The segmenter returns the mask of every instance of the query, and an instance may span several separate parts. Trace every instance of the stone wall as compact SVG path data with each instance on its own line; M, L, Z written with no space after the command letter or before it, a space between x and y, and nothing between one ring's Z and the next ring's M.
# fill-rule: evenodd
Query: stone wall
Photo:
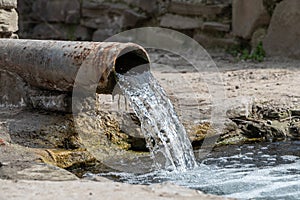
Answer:
M16 10L17 6L17 0L0 0L0 38L16 38L17 36L18 35L14 34L17 30L18 32L18 15Z
M300 59L300 47L298 44L300 28L299 18L300 0L19 0L20 26L19 34L21 38L56 39L63 40L85 40L102 41L111 36L122 31L137 27L152 26L156 26L169 28L180 31L192 37L205 47L211 48L220 47L224 49L235 48L250 48L255 49L258 44L262 42L268 55L281 55Z
M230 46L238 43L231 34L231 0L197 0L193 1L175 0L71 0L19 0L20 26L19 36L23 38L57 39L66 40L85 40L102 41L111 36L122 31L137 27L152 26L159 26L174 29L182 32L194 38L206 46Z

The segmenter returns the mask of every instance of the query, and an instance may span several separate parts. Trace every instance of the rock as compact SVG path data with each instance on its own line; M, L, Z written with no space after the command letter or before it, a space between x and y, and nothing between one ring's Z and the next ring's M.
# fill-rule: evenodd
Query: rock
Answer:
M207 35L202 33L198 33L193 36L194 40L195 40L200 43L203 47L210 48L222 48L224 49L238 45L239 43L236 39L232 38L220 38L212 36Z
M0 32L16 32L18 29L18 15L15 9L0 9Z
M202 28L205 31L216 31L225 32L229 32L230 28L230 25L226 24L224 24L216 22L204 22Z
M97 9L108 8L107 3L106 5L105 0L89 0L87 1L82 1L82 8L95 9Z
M186 17L178 15L168 14L167 14L162 17L160 22L160 26L165 27L177 29L194 29L201 28L202 26L202 20L197 18Z
M123 13L122 27L123 28L127 28L129 27L134 28L138 23L139 22L140 22L146 19L146 16L143 15L138 13L133 10L128 10L130 9L126 10Z
M42 156L42 158L43 162L57 166L61 168L67 168L77 166L82 166L86 165L90 163L95 163L96 159L87 151L84 149L67 150L59 149L47 149Z
M201 16L205 17L209 19L215 18L217 15L221 14L226 7L228 7L228 4L212 5L198 4L194 3L178 2L172 1L170 4L168 11L172 13L180 14L185 15Z
M233 0L232 9L232 24L233 34L240 37L247 39L250 39L252 35L256 28L269 24L270 18L267 11L264 6L263 4L263 0Z
M274 140L283 139L287 136L286 131L281 128L274 125L269 125L267 124L263 121L256 121L245 119L246 120L234 119L232 120L236 123L237 123L242 132L242 134L248 138L261 138L267 140Z
M137 24L139 22L146 19L146 16L137 12L132 9L130 9L126 6L122 5L110 5L104 4L102 8L97 9L93 8L83 8L82 11L82 16L85 17L81 20L81 24L88 27L96 29L115 29L113 32L115 33L121 30L119 29L121 28L135 27Z
M122 16L118 14L114 14L106 15L105 13L101 13L98 17L90 17L81 19L81 25L89 28L98 29L113 29L118 32L120 29L121 31L123 17Z
M17 34L13 34L9 37L12 39L19 39L19 36Z
M15 74L8 72L4 71L0 71L0 107L7 106L23 106L26 97L26 93L24 88L26 84L23 81L20 77Z
M284 56L293 58L300 59L300 48L299 44L300 26L300 22L299 24L300 18L300 1L296 0L287 0L282 2L278 4L274 11L268 31L267 35L263 43L264 48L267 54L271 56Z
M79 0L70 1L66 0L38 0L34 2L33 7L33 12L35 13L35 17L37 20L51 22L64 22L68 24L71 24L78 23L80 18L80 4Z
M17 172L18 176L13 178L15 179L19 179L36 180L58 181L65 181L78 180L78 178L73 174L72 173L58 167L46 164L38 164L30 166L30 167Z
M52 24L46 23L42 23L37 25L36 25L33 30L32 36L35 38L43 39L47 39L68 40L90 40L92 35L88 32L90 31L85 27L78 25L69 25L57 23ZM51 36L46 34L44 33L51 33Z
M157 6L156 1L138 0L123 0L127 3L132 6L135 6L148 13L153 13L157 10Z
M289 134L293 140L294 139L300 140L300 121L293 121L289 127Z
M114 30L112 29L99 29L93 33L92 40L95 41L100 42L104 41L110 37L114 35Z
M0 10L1 8L6 9L10 9L17 8L17 0L0 0Z
M11 32L0 32L0 38L11 38L11 37L13 33Z

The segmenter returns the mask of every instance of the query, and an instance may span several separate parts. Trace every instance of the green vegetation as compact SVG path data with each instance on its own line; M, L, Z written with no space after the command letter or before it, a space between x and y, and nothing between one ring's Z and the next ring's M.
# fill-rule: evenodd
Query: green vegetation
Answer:
M264 50L262 42L260 42L257 46L256 48L251 51L247 48L236 47L232 49L229 50L229 53L236 57L240 60L250 60L254 61L261 62L263 61L266 55Z

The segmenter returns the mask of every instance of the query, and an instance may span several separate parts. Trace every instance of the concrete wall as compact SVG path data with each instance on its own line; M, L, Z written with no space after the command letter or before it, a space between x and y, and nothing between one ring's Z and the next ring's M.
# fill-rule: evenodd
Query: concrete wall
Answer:
M16 38L17 36L18 35L14 34L18 29L18 15L16 11L17 5L17 0L0 0L0 38Z

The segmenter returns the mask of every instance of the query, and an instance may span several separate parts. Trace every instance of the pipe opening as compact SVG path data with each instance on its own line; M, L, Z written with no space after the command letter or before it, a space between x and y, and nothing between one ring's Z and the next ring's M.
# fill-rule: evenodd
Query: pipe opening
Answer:
M150 62L147 55L143 50L139 49L138 49L127 48L122 51L116 60L114 67L114 70L111 71L108 77L108 81L106 86L105 87L105 88L98 87L97 89L97 93L110 94L111 94L114 88L117 83L116 77L116 73L120 74L124 74L128 72L132 74L138 74L150 70Z
M124 74L130 70L136 73L140 73L144 71L146 71L150 69L150 65L149 60L146 54L143 50L139 49L132 50L124 49L120 54L120 56L116 59L115 68L115 73Z

